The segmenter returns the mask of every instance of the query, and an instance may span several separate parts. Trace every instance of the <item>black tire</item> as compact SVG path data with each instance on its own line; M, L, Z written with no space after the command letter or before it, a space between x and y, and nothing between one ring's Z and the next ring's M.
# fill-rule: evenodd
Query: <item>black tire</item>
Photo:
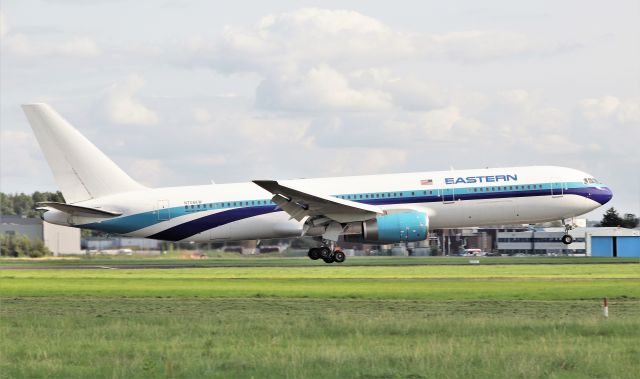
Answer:
M346 257L346 255L341 251L335 251L334 254L334 258L333 256L334 261L338 263L342 263L345 261Z
M318 248L311 248L308 253L308 257L313 260L316 260L320 258L320 253Z
M334 263L335 261L333 257L328 257L330 258L323 258L323 261L328 264Z
M567 245L571 244L573 241L573 237L571 235L567 234L566 234L564 235L563 235L562 239L561 239L564 244Z
M331 249L325 246L321 246L323 247L318 248L319 253L319 257L323 259L324 260L328 259L332 257L332 254Z

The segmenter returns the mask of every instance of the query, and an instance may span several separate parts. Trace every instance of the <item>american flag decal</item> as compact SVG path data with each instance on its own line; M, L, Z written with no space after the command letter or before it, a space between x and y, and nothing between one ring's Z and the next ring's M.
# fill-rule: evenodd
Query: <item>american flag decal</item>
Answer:
M433 185L433 180L431 179L424 179L420 181L421 185Z

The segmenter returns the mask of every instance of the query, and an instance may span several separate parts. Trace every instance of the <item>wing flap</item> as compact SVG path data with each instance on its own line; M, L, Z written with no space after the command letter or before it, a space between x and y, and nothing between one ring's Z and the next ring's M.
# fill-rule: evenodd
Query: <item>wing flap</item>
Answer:
M321 217L342 223L368 220L380 214L385 213L380 208L372 205L364 204L339 198L332 196L312 193L300 190L284 185L272 180L254 180L255 184L270 192L274 195L272 199L279 207L293 218L300 221L306 217Z

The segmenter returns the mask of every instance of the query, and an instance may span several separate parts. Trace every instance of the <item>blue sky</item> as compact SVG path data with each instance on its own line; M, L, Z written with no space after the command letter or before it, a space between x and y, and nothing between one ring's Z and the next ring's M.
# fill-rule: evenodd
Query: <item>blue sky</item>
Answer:
M26 0L0 2L0 188L6 192L56 189L53 180L18 104L46 100L135 178L153 186L232 182L261 178L286 178L545 164L574 167L589 172L614 188L613 205L623 211L640 213L640 22L640 4L636 1L435 2L415 1L320 1L239 1L228 3L201 1L121 1Z

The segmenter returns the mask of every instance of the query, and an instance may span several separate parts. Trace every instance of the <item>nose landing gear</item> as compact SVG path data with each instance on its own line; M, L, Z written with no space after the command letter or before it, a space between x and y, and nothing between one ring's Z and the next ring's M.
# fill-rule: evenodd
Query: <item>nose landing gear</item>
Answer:
M562 223L565 228L565 233L562 237L561 240L563 244L568 245L572 243L574 239L569 233L569 231L573 229L575 225L574 220L572 219L570 224L567 224L563 218Z

